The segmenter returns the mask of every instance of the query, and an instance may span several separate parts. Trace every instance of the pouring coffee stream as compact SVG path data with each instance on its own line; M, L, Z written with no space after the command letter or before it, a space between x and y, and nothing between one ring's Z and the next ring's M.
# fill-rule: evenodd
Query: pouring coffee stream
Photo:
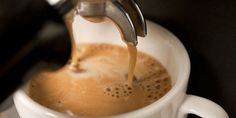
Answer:
M66 15L65 20L66 23L72 39L74 40L72 25L73 21L75 15L79 15L86 19L86 20L97 23L98 22L102 22L106 20L107 18L111 20L116 25L119 30L121 35L121 39L126 43L129 53L129 62L128 73L127 82L129 86L132 86L133 78L137 55L137 51L136 46L138 42L137 40L137 36L142 36L143 38L146 34L146 24L141 12L137 4L132 0L78 0L76 4L76 6L71 12ZM72 49L73 47L71 61L72 66L74 65L78 65L79 63L77 60L77 53L76 55L77 50L76 46L75 41L72 41Z

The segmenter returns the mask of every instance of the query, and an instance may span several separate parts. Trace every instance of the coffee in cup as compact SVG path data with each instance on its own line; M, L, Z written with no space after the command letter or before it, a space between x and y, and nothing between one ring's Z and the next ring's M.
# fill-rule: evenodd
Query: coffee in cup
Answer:
M170 90L171 86L171 79L165 68L159 63L159 61L148 55L142 52L138 52L135 46L127 42L127 48L115 45L102 43L98 44L87 43L76 45L75 40L72 41L72 52L71 59L65 67L55 72L39 72L33 75L29 85L29 96L34 100L40 104L54 110L72 115L93 116L100 116L120 114L135 110L146 106L156 101ZM72 27L74 14L68 14L65 21L73 39L73 32Z
M34 100L40 104L54 110L72 115L93 116L115 115L135 110L146 106L158 100L171 89L171 80L165 68L161 65L159 61L144 53L140 52L137 53L137 61L134 73L132 86L129 86L128 80L128 72L129 58L128 60L129 51L124 47L108 44L95 44L90 43L86 44L82 44L78 45L78 54L76 69L71 69L70 63L62 69L55 72L41 72L34 75L29 87L29 96Z

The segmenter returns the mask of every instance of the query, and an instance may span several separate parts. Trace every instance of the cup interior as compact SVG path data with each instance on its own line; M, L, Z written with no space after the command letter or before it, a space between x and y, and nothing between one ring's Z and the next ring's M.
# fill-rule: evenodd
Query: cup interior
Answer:
M137 49L150 55L161 62L161 63L167 70L172 80L172 89L165 95L160 99L152 104L144 108L138 110L123 114L117 116L123 117L121 115L129 115L131 116L137 112L147 113L153 109L161 108L161 105L165 103L169 99L176 93L187 83L190 70L190 64L188 55L184 47L180 41L172 34L168 31L160 26L153 23L147 20L148 33L145 38L138 38L138 44ZM126 45L121 39L120 34L115 25L110 21L99 23L92 23L84 19L79 16L77 16L73 25L74 32L74 36L77 44L84 43L105 43L117 45L126 47ZM18 97L23 97L28 99L28 104L39 106L41 109L48 110L56 115L59 114L61 115L63 113L56 112L41 106L33 101L27 96L27 89L22 90L15 95L15 100ZM67 116L66 118L71 118L71 116Z
M166 68L172 79L172 84L174 85L181 74L185 72L187 68L189 60L188 59L188 55L184 47L183 46L175 36L160 26L153 23L149 21L147 21L148 31L146 38L138 37L138 43L137 48L138 50L150 55L156 59L161 62L162 65ZM77 44L84 43L105 43L117 45L121 46L126 47L126 45L121 39L120 33L119 32L116 27L111 21L107 20L107 22L97 23L92 23L86 20L85 20L79 16L77 16L73 25L75 39ZM184 67L186 64L186 68Z

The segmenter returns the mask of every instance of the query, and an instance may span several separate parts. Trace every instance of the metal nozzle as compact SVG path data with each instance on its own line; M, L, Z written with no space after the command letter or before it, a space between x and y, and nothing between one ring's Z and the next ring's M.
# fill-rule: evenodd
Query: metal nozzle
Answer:
M76 9L79 15L92 22L102 22L105 16L109 18L118 26L119 30L121 33L122 39L127 43L132 43L136 46L138 42L137 40L137 36L141 36L142 37L146 36L147 31L146 30L146 23L142 14L138 6L134 1L135 0L77 0L75 3L75 0L65 0L57 3L57 8L61 8L58 6L67 6L62 3L67 4L68 7L69 2L65 2L70 1L75 4ZM48 0L49 1L59 1L61 0ZM64 7L60 9L68 9Z

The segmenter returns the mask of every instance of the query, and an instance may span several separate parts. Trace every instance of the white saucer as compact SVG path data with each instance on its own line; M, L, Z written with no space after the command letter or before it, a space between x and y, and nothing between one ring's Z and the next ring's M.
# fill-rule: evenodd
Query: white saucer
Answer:
M0 113L0 118L20 118L16 110L15 105L13 105L13 106L9 108L9 109L5 111Z
M13 100L12 96L8 97L0 106L0 118L20 118L16 110Z

